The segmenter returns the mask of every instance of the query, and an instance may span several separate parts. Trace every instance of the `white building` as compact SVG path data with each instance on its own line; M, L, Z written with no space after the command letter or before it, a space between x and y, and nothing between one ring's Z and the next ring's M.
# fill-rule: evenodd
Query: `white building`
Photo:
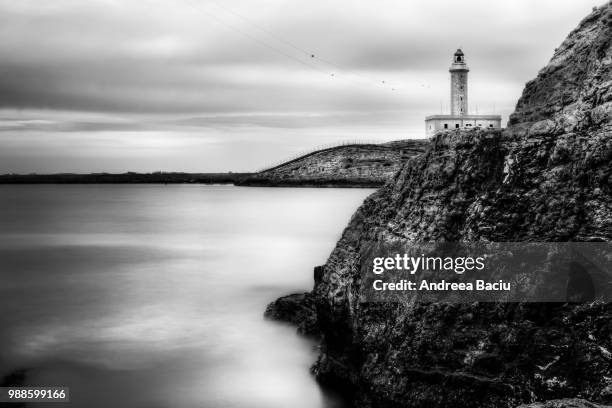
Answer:
M426 133L428 137L439 131L450 129L469 128L479 127L480 128L501 128L501 115L472 115L468 114L468 74L469 70L466 64L463 52L459 48L454 55L454 60L449 70L451 74L451 115L433 115L425 117Z

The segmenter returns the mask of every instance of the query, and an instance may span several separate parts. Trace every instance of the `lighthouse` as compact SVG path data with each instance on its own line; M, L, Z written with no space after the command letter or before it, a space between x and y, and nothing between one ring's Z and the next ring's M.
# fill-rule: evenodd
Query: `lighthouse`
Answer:
M431 136L440 131L454 129L486 128L493 129L497 129L501 128L501 115L470 115L468 108L468 75L469 69L467 65L464 53L461 49L457 49L453 56L453 60L449 69L450 75L450 114L433 115L425 117L426 132L427 136Z
M468 85L468 74L469 70L465 61L463 52L459 48L455 53L453 62L449 70L451 77L451 115L466 115L468 111L467 107L468 105L467 93Z

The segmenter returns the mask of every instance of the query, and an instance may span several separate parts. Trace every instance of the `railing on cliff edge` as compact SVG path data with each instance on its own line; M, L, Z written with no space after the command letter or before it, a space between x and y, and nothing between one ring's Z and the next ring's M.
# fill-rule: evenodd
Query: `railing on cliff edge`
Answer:
M355 140L347 140L336 143L333 143L317 146L311 149L299 152L283 160L276 161L255 171L257 174L265 171L269 171L302 159L318 153L342 147L370 145L381 145L388 142L371 139L357 139Z

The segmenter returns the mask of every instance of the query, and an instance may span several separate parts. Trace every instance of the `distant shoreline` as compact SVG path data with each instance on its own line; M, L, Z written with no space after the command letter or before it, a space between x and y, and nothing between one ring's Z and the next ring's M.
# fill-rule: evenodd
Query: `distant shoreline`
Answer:
M232 184L253 173L195 173L173 172L164 172L144 173L129 172L125 173L94 173L86 174L68 173L46 174L6 174L0 175L0 184Z
M379 188L386 182L382 181L365 179L327 179L323 178L317 179L306 179L302 180L296 179L290 179L286 180L280 179L264 179L266 178L255 179L246 177L243 179L238 180L235 184L236 186L257 187L285 187L290 188L294 187L315 188Z
M385 183L364 178L358 180L346 179L331 179L279 180L259 179L255 180L250 177L256 173L198 173L166 172L144 173L128 172L126 173L92 173L88 174L68 173L46 174L0 174L0 185L66 184L209 184L221 184L252 187L278 187L331 188L377 188Z

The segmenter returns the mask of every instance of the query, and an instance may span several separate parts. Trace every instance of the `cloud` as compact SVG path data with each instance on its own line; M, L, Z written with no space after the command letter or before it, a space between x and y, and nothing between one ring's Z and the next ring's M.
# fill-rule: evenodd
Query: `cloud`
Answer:
M448 68L453 50L463 46L470 69L470 102L482 112L495 109L509 115L524 85L543 66L566 35L591 8L591 1L522 0L504 1L385 0L377 2L312 0L306 3L282 0L264 0L255 4L249 0L145 0L128 2L116 0L56 0L52 2L0 0L0 112L0 131L3 142L29 132L52 132L54 137L70 139L79 132L84 144L101 132L117 132L132 138L137 132L170 131L184 136L198 127L203 130L217 129L227 139L231 129L253 129L253 136L263 129L317 129L315 139L326 133L329 140L367 131L382 135L396 135L401 126L406 130L399 135L422 136L422 117L448 107ZM25 150L14 153L25 157L45 147L45 138L30 146L18 143ZM66 143L66 155L77 158L80 151ZM292 140L284 149L303 145Z
M6 1L0 3L0 24L4 31L0 41L0 107L39 108L126 112L221 112L295 109L303 111L321 108L351 109L358 105L365 109L389 109L381 98L372 98L371 88L381 81L409 84L408 89L422 83L427 70L445 72L453 49L463 44L476 76L480 73L494 73L498 78L527 79L534 75L534 66L552 52L533 45L534 29L541 42L560 42L563 34L545 29L532 22L532 14L545 12L553 18L553 11L522 0L522 7L484 7L477 1L454 3L435 1L398 2L390 1L368 5L350 2L310 1L307 14L281 1L267 1L267 12L261 13L247 2L233 2L227 7L208 2L132 2L59 0L40 8L39 2L26 1L22 4ZM556 3L556 13L564 17L579 6L563 8ZM355 87L337 87L334 82L356 83ZM308 58L310 50L323 60Z

